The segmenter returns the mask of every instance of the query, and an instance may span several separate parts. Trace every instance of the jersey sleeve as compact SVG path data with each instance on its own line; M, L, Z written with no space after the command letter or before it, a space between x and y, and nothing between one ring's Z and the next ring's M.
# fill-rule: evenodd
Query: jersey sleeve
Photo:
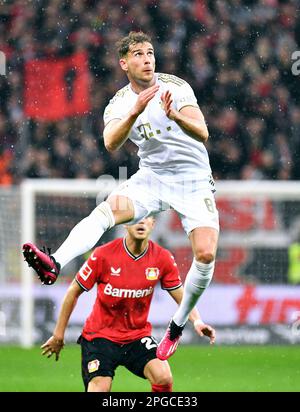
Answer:
M118 119L122 119L126 114L128 112L128 108L126 104L124 104L123 99L119 97L115 96L114 98L110 100L109 104L106 107L104 111L103 118L105 127L111 120Z
M183 107L188 106L190 106L199 107L193 90L190 85L186 82L184 82L184 84L180 86L177 87L176 90L174 97L175 97L175 105L177 110L180 111Z
M171 254L171 253L165 250L164 249L163 257L164 263L163 270L163 274L161 278L161 285L162 289L167 290L173 290L178 288L183 285L182 284L182 283L177 265L174 258Z
M102 266L102 260L100 254L94 251L86 262L82 266L76 275L75 279L80 286L86 291L89 291L93 287L96 282L97 284L101 276Z

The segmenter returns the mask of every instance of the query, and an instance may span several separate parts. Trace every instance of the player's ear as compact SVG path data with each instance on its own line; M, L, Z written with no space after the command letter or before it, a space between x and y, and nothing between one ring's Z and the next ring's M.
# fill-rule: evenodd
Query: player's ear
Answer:
M125 58L121 58L119 61L119 63L123 71L124 70L126 73L128 70L127 60Z

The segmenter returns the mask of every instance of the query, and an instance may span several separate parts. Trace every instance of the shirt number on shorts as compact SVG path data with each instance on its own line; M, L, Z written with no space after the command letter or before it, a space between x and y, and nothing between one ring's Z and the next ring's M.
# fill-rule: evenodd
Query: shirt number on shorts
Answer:
M208 211L212 213L216 212L215 211L214 206L214 202L209 198L205 198L204 201L206 205Z
M153 339L149 337L145 337L141 339L141 343L145 344L146 349L150 350L157 347L157 345Z

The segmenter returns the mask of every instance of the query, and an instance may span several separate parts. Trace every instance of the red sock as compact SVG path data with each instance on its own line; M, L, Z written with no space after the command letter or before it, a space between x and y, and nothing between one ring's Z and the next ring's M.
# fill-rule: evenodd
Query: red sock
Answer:
M172 384L170 383L171 384L162 385L156 384L152 384L152 392L172 392Z

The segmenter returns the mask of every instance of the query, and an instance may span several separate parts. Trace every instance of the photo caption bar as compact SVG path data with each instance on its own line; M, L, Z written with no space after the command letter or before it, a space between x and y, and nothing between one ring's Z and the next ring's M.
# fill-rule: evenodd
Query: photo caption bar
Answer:
M101 402L101 407L119 407L126 408L129 410L133 410L142 407L195 407L199 406L199 394L186 395L184 394L178 395L172 394L156 395L144 394L141 393L128 395L123 394L113 395L111 394L102 398L100 404Z

